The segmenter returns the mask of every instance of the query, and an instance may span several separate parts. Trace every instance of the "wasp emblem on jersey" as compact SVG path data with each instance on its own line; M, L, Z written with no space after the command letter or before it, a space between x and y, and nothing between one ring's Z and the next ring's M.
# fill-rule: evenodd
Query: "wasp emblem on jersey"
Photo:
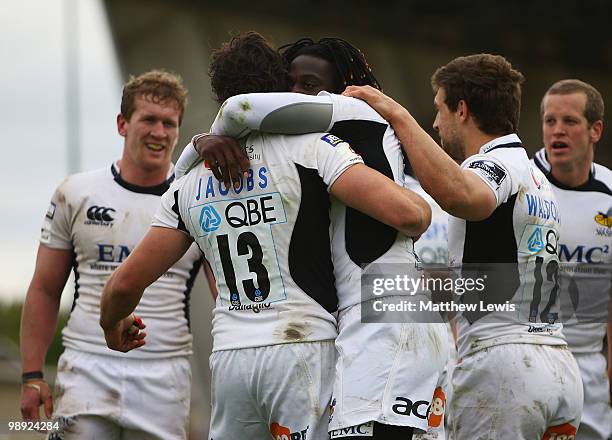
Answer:
M605 226L608 228L612 228L612 206L605 214L601 212L597 212L599 213L594 217L595 222L600 225Z

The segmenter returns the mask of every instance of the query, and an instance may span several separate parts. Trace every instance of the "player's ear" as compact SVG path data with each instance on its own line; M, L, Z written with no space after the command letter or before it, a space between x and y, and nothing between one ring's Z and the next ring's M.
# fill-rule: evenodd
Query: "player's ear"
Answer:
M460 100L458 103L456 112L458 115L461 121L463 122L467 121L467 120L469 116L469 110L467 104L465 100Z
M603 121L599 120L593 123L589 129L589 134L590 140L593 144L597 143L600 139L603 131Z
M126 127L127 121L121 112L117 116L116 120L117 124L117 129L119 134L124 137L126 136Z

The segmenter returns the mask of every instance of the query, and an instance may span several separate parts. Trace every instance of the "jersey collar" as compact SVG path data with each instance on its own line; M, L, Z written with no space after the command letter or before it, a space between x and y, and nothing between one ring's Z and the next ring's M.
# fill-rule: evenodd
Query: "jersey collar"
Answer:
M571 187L560 182L552 175L550 162L549 164L545 148L541 148L534 156L534 162L538 168L542 171L550 182L555 186L561 189L567 190L584 191L593 191L608 192L611 190L601 191L600 187L602 183L596 179L596 170L594 161L591 165L591 168L587 182L576 187Z
M174 173L174 167L172 166L169 171L166 181L154 186L140 186L132 184L126 181L121 177L119 165L116 162L111 165L111 171L115 180L119 185L128 190L137 193L148 194L160 196L166 192L175 178Z
M520 139L517 134L512 133L512 134L505 135L494 139L487 143L482 146L479 151L480 154L484 154L498 148L507 148L522 147L522 143Z

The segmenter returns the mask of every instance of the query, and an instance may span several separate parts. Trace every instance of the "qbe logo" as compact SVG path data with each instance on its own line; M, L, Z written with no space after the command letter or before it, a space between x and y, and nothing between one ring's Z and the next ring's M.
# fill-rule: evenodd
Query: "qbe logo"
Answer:
M212 232L216 230L220 227L221 223L221 218L217 211L211 206L205 205L202 209L200 213L199 220L199 224L203 231L207 233Z

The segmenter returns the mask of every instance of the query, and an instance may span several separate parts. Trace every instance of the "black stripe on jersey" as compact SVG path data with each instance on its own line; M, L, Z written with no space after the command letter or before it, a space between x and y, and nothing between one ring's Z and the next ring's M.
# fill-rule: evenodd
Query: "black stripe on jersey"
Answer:
M485 153L486 154L497 149L502 148L512 148L521 147L522 149L523 145L519 142L511 142L513 143L500 144L486 150Z
M194 263L189 273L189 277L186 282L186 288L184 293L183 304L184 315L187 322L189 332L191 333L190 312L190 295L197 275L202 264L202 260L198 258Z
M76 255L73 251L72 258L72 264L74 275L74 293L73 300L70 312L72 312L76 306L76 302L80 294L79 293L79 286L80 288L79 281L80 275L78 269L78 263L76 259Z
M518 260L518 254L513 223L513 213L517 196L516 192L504 203L499 206L487 219L480 221L466 221L463 256L463 263L516 263Z
M186 228L186 227L183 221L180 213L178 200L179 194L178 195L178 190L179 189L175 190L173 195L174 197L174 203L172 206L172 211L176 213L178 217L178 220L177 229L183 231L189 235L190 235Z
M330 221L329 217L330 201L326 186L316 170L306 168L296 163L301 185L301 199L298 213L290 241L288 259L290 274L296 284L308 295L329 312L335 312L338 307L338 300L335 287L335 281L333 270L329 232Z
M533 158L536 166L543 172L550 183L559 188L564 190L588 192L599 192L612 196L612 190L603 182L595 178L592 171L589 172L589 177L588 181L581 185L575 187L571 187L560 182L551 174L553 173L547 171L537 156Z
M380 257L389 250L395 241L397 234L396 230L354 209L347 207L346 212L345 233L346 251L352 261L359 266L370 263ZM355 151L362 156L365 164L393 180L394 176L383 147L383 138L388 125L379 122L360 120L338 121L332 128L330 132L348 142Z
M130 191L137 193L148 194L160 196L164 194L168 189L175 178L173 173L167 180L162 183L158 185L152 186L141 186L135 185L125 181L120 175L116 168L114 164L112 164L111 169L115 181L121 186Z
M462 277L474 279L486 277L485 290L481 292L466 292L462 297L461 301L465 304L478 304L480 300L485 304L502 304L513 297L520 284L518 265L518 251L514 232L513 215L517 194L513 194L507 202L502 204L486 219L478 222L466 221L466 225L463 258ZM474 311L470 311L463 313L467 320L471 323L491 312L479 307Z

